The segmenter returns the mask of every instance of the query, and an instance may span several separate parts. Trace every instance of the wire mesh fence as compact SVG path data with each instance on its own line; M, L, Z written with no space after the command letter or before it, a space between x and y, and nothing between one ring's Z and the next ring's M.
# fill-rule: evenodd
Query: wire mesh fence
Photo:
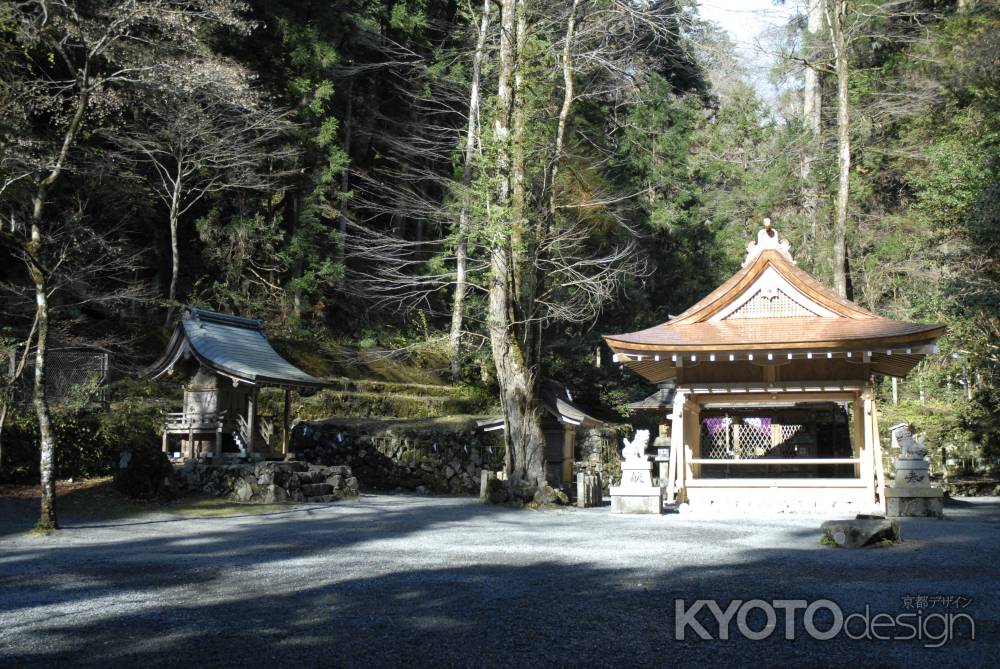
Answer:
M103 400L103 389L110 372L110 357L107 352L82 348L49 349L46 358L46 397L51 404L58 405ZM23 406L31 402L35 373L34 362L29 359L21 375L8 386L12 403L16 406ZM6 351L6 379L12 378L16 370L17 354L15 348Z

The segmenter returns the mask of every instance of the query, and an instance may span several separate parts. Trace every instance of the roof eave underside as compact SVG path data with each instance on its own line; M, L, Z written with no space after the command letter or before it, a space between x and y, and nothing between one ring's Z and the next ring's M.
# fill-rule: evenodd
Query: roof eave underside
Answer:
M869 364L872 372L890 377L903 378L927 356L922 354L897 354L873 353ZM669 360L654 361L650 360L626 360L621 363L652 383L660 383L675 378L678 368ZM727 361L707 362L700 364L713 364L726 365ZM762 368L766 363L761 363Z
M685 353L739 351L825 350L848 351L890 347L896 345L909 345L914 346L933 343L944 334L946 327L939 324L929 324L906 334L861 338L844 338L831 340L770 342L747 342L679 344L661 343L646 341L632 341L620 338L639 333L631 333L627 335L604 335L604 340L615 352L638 351L654 353Z

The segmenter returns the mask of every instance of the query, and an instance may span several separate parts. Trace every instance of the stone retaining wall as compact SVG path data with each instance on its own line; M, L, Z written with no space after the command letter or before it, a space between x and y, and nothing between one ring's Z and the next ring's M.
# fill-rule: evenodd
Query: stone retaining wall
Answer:
M385 419L375 420L336 418L320 421L299 423L292 432L291 449L299 460L324 465L349 465L368 490L403 490L458 494L478 494L482 469L498 470L503 466L503 442L499 432L484 433L477 428L474 417L457 416L447 418L416 420Z
M349 466L323 466L294 462L266 462L225 465L212 465L193 462L186 463L179 473L187 488L215 496L225 496L240 503L325 502L358 496L359 483Z

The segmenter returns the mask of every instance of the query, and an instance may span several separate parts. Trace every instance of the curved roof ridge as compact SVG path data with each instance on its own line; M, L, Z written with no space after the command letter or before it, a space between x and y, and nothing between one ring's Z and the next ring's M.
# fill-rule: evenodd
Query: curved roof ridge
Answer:
M281 356L273 347L265 334L262 321L186 307L182 318L175 329L165 354L146 374L155 378L169 372L177 362L186 357L194 357L201 365L234 380L257 385L321 388L331 384L302 370Z

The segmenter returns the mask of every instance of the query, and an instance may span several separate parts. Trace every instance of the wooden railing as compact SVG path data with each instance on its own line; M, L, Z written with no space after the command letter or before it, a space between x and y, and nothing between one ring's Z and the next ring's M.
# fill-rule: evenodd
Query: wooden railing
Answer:
M724 459L720 458L690 458L686 461L692 464L711 465L828 465L857 464L862 462L862 458L778 458L763 457L759 458Z
M226 411L220 412L193 413L191 412L174 412L165 414L164 427L164 432L175 434L181 433L214 431L218 430L224 422Z
M262 443L267 451L271 449L275 431L274 424L274 417L269 415L261 415L257 417L257 439L255 443ZM250 429L245 416L237 413L236 420L236 433L242 446L246 447L250 445Z
M261 439L266 446L268 450L270 450L273 442L275 429L274 424L274 415L259 415L258 432Z
M195 457L194 435L213 434L215 443L214 453L217 457L221 456L221 440L224 427L226 411L221 412L180 412L166 413L164 417L164 425L162 433L162 449L164 453L169 453L169 434L187 435L187 447L182 449L185 453L185 457Z

